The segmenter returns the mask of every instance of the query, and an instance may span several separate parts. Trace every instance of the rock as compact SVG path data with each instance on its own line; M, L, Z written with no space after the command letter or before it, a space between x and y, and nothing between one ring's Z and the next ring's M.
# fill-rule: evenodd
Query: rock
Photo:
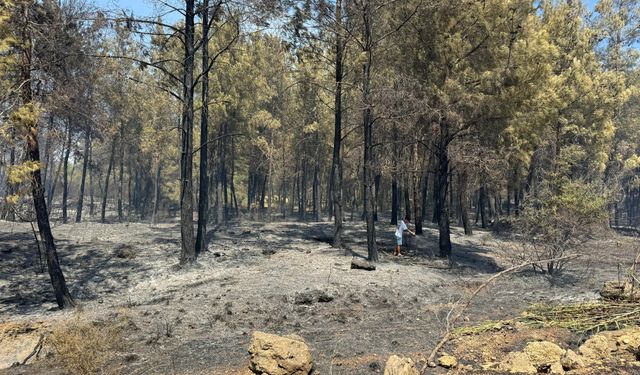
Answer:
M117 246L114 251L114 255L118 258L127 259L133 259L137 256L137 252L134 248L134 247L128 244L122 244L118 246Z
M304 375L309 374L313 366L311 354L309 349L305 342L298 336L293 336L282 337L277 335L256 331L252 335L252 339L248 350L251 357L250 368L253 372L258 374L281 375Z
M318 291L317 298L318 302L322 303L326 303L331 302L334 298L333 296L329 294L325 291Z
M302 292L297 292L294 298L294 304L299 305L310 305L316 302L325 303L330 302L335 298L329 294L325 291L316 289L311 291L307 290Z
M407 357L400 357L396 355L393 355L389 357L385 366L384 375L418 375L419 373L412 359Z
M572 350L568 349L565 353L561 359L561 363L564 370L569 371L577 369L584 368L585 366L584 359Z
M537 369L542 371L549 368L554 363L559 362L565 351L554 343L547 341L541 341L537 342L531 342L527 344L523 351L528 357L531 364Z
M546 373L558 375L560 374L564 374L565 372L561 363L560 362L556 362L552 364L551 365L548 372Z
M10 367L15 363L22 363L33 351L39 344L41 335L34 331L26 332L22 332L19 330L8 331L0 332L0 369L5 369Z
M612 350L608 340L604 335L600 334L596 334L583 343L578 350L578 353L584 357L590 360L599 360L608 358Z
M504 361L501 362L498 367L498 370L501 371L513 373L535 374L538 372L537 370L530 361L528 355L522 352L512 352L507 355Z
M631 283L627 281L610 281L605 283L600 291L600 295L605 299L612 300L640 300L640 287L635 286Z
M262 252L263 255L272 255L276 253L276 250L274 249L269 248L267 249L263 249Z
M452 368L457 367L457 361L456 357L450 355L444 354L438 360L438 364L443 367L446 368Z
M296 293L296 294L294 298L294 304L299 305L309 305L313 304L316 300L313 292L307 291L303 292Z
M640 328L636 327L632 327L617 332L621 335L616 339L616 344L618 349L626 351L635 354L640 351Z
M359 258L353 257L351 263L351 269L361 269L369 271L372 271L376 269L376 265L372 263L367 260Z

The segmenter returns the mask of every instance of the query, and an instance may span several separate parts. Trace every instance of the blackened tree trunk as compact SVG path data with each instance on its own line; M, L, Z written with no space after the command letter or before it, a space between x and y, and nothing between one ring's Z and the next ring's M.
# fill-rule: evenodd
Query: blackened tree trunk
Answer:
M162 161L159 161L157 167L155 180L154 197L152 213L151 223L156 225L160 197L161 181Z
M82 219L82 212L84 200L85 185L87 170L89 162L90 144L90 128L88 124L86 124L85 133L85 141L83 159L83 163L79 194L78 203L76 213L76 223L80 223Z
M124 173L124 122L122 122L120 126L120 140L119 171L119 179L117 191L117 207L118 221L122 223L124 218L123 209L123 203Z
M185 45L183 88L183 104L181 142L180 196L181 216L181 242L180 265L184 266L195 263L196 259L193 222L193 184L192 177L193 163L192 159L193 151L193 134L194 112L193 104L194 98L194 60L195 56L194 35L194 0L185 0L185 16L184 47Z
M101 211L101 223L105 223L106 209L109 186L109 181L114 162L115 157L116 145L116 139L115 136L112 142L111 154L105 179L105 185L103 193Z
M208 51L209 29L209 0L203 0L202 7L202 34L203 42L201 46L202 50L202 94L201 98L202 102L200 132L201 141L200 150L199 183L199 192L198 213L197 230L195 246L195 250L196 256L207 250L208 246L207 232L207 224L209 212L209 189L207 172L208 170L208 113L209 91L209 56Z
M424 168L422 166L423 162L418 162L420 156L418 150L419 146L416 142L414 145L414 162L421 167L417 168L414 172L414 177L413 175L414 182L413 191L414 209L414 213L415 231L416 235L423 233L423 226L422 209L420 206L421 201L418 196L418 193L422 191L421 186L423 182L423 176L422 176Z
M320 204L319 189L318 166L316 165L314 169L312 192L313 219L317 223L319 220Z
M94 205L94 194L93 171L93 167L92 163L93 159L92 154L92 143L90 138L89 146L90 144L89 151L89 166L88 164L89 172L89 196L90 200L89 205L89 212L90 218L94 216L95 203Z
M47 207L51 207L57 184L62 167L63 164L62 159L58 164L54 177L52 182L50 177L49 189L47 192L46 203ZM52 166L53 168L53 164L52 162ZM66 139L65 142L66 144Z
M460 213L461 219L464 229L465 235L473 235L471 224L469 218L469 198L467 195L467 170L461 170L457 173L458 179L458 195L460 207Z
M334 228L333 247L340 248L342 244L343 222L343 205L342 182L341 148L342 130L342 91L343 69L343 56L344 44L342 34L342 0L336 0L335 9L336 33L335 79L334 116L334 136L332 162L332 197L334 221Z
M364 28L363 33L363 51L366 57L362 70L363 76L362 81L364 111L363 112L364 144L364 164L363 169L364 184L363 195L364 211L367 228L367 240L368 260L374 262L378 262L378 257L374 217L374 179L373 130L372 107L370 95L371 69L373 51L372 32L372 6L369 0L364 2L363 13Z
M405 176L404 181L403 191L404 203L404 216L410 219L411 219L411 202L410 189L409 176Z
M59 264L55 241L50 226L41 175L40 169L36 169L30 173L32 195L40 237L44 244L48 269L57 303L60 309L76 305L68 290L62 270ZM31 58L31 37L28 26L24 26L22 30L22 43L20 44L22 89L21 93L22 105L34 112L36 111L33 101L31 87L31 73L32 69ZM40 164L40 154L38 140L38 121L30 118L21 119L26 130L26 155L29 161ZM30 18L30 5L22 5L20 10L23 16L22 22L27 25Z
M447 197L449 168L448 148L449 142L449 126L445 123L440 123L440 130L439 141L436 149L438 165L436 180L437 194L436 208L438 220L439 238L439 257L450 257L452 248L450 238L449 210Z
M379 174L375 174L374 181L374 212L373 217L374 215L374 221L378 221L378 210L381 209L380 199L381 179L382 176Z
M398 199L399 201L398 193L398 189L397 176L395 171L392 177L391 196L392 203L391 210L391 219L390 223L393 225L398 225Z
M69 119L67 134L67 147L65 150L63 161L63 186L62 209L62 215L63 223L68 223L68 214L67 210L68 200L68 184L69 180L68 169L68 162L70 154L72 137L71 134L71 122Z
M481 222L481 227L483 228L487 228L487 216L486 211L487 197L486 190L484 184L480 187L479 194L479 198L478 203Z

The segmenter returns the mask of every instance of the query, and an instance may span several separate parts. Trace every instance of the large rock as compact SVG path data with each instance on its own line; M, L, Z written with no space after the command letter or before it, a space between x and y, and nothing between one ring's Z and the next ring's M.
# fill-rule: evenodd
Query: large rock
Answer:
M391 355L387 361L384 372L384 375L418 375L419 373L412 359L407 357L400 357L396 355Z
M580 356L572 350L568 349L565 353L561 359L561 362L563 369L569 371L578 369L586 367L584 361L581 356Z
M554 343L547 341L541 341L537 342L531 342L527 344L523 351L528 357L531 364L539 370L543 371L551 367L552 364L559 363L562 356L565 352L564 350Z
M640 327L631 327L615 332L617 333L616 344L618 350L623 350L635 354L640 352Z
M505 360L500 363L497 369L504 372L514 373L535 374L538 372L536 367L534 367L530 360L528 355L522 352L512 352L507 354Z
M607 337L602 334L595 334L581 345L578 350L579 354L586 358L590 360L600 360L605 359L609 357L612 350L611 346Z
M24 362L27 358L39 344L41 335L34 328L10 323L0 327L0 369L5 369L10 367L14 364Z
M256 374L275 375L305 375L309 374L313 366L312 357L309 348L301 337L293 335L283 337L276 335L256 331L252 334L252 338L249 350L251 357L250 369Z

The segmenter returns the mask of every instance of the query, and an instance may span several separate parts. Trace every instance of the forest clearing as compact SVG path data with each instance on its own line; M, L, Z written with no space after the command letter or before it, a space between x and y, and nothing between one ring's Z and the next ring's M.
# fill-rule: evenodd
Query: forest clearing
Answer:
M10 374L313 374L544 373L563 374L640 373L640 243L640 0L7 0L0 5L0 372Z

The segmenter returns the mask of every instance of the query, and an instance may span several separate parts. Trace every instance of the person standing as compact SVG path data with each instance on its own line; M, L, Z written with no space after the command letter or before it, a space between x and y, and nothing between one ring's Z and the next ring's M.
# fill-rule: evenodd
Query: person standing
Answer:
M411 222L408 216L405 216L405 218L399 222L395 232L396 241L396 245L394 251L394 256L401 256L400 251L400 250L402 243L403 237L403 233L404 231L408 231L410 233L415 236L415 233L410 230L407 225Z

